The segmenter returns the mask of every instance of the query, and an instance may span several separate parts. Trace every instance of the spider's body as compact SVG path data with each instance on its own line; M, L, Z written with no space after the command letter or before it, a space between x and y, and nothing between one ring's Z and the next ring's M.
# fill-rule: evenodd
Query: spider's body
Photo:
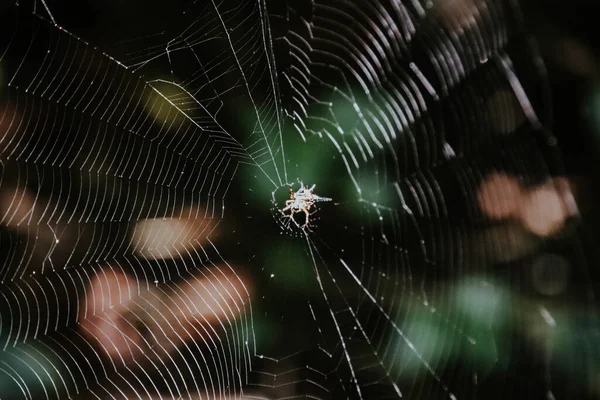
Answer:
M291 209L289 217L293 218L294 213L302 211L306 216L305 223L301 227L303 228L307 226L309 222L310 209L316 202L323 201L330 201L333 199L318 196L312 193L315 185L309 188L301 184L300 189L294 193L292 185L290 188L290 199L285 202L286 207L281 210L281 213Z

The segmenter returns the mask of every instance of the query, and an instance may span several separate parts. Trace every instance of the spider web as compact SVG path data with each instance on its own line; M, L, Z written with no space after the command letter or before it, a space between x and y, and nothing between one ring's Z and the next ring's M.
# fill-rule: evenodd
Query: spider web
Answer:
M132 23L98 38L66 16L78 9L42 1L4 5L0 54L1 82L2 248L0 300L2 392L11 398L433 398L496 398L521 393L552 395L553 355L541 360L516 345L518 334L501 328L509 290L496 282L502 242L515 233L488 225L476 202L476 188L487 173L501 168L536 183L562 170L548 126L550 112L542 65L524 29L518 2L475 0L435 2L403 1L268 0L181 2L130 6ZM309 227L302 229L279 209L300 184L315 185L315 193L334 200L312 208ZM114 319L137 321L117 326L129 351L115 354L116 339L97 338L94 329ZM535 254L538 242L524 235L518 247ZM476 305L457 296L461 288L484 298ZM216 318L202 320L202 311L185 312L204 303ZM207 291L212 299L195 297ZM531 376L518 376L531 367ZM228 291L217 289L225 281Z

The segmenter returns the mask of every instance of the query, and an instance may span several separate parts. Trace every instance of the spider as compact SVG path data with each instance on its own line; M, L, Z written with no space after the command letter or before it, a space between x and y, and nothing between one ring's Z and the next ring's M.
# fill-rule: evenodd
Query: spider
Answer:
M291 209L289 217L293 219L294 213L301 211L305 213L306 217L305 222L301 227L302 228L306 227L309 222L309 210L316 202L325 201L332 201L332 199L318 196L312 193L312 192L316 185L314 184L309 188L301 183L300 189L294 193L293 186L290 186L290 199L285 202L286 207L279 211L284 212Z

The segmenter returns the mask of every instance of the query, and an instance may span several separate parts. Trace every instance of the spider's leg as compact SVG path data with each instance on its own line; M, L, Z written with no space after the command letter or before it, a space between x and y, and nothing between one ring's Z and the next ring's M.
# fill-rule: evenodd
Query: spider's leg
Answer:
M303 208L302 210L306 215L306 217L304 225L302 225L302 228L306 227L308 225L309 221L309 213L307 208Z
M285 212L286 211L292 207L292 204L288 204L288 202L286 202L286 206L285 208L280 210L281 212Z

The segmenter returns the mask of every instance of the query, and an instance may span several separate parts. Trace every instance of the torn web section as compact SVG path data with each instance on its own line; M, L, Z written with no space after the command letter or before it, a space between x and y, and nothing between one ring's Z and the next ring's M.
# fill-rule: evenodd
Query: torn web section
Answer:
M447 398L470 396L478 391L478 380L498 373L498 332L493 330L494 320L473 319L458 296L470 276L493 276L492 266L536 251L535 238L511 255L494 245L494 241L514 242L515 231L484 229L485 222L476 203L477 183L493 169L506 169L533 181L546 178L557 153L539 140L539 125L530 120L524 96L544 115L543 87L535 59L519 26L520 14L514 2L475 1L451 2L327 2L268 2L286 117L286 142L295 144L287 174L317 185L319 192L334 198L334 206L315 213L317 226L306 235L308 251L323 299L320 310L310 303L321 338L319 348L331 356L335 390L354 398L417 396ZM474 312L480 316L496 310L499 296ZM518 72L503 68L503 61L515 55ZM514 77L525 82L515 91ZM485 159L485 154L502 154Z
M147 26L142 36L132 32L115 46L115 52L128 67L144 75L149 82L177 104L183 113L199 124L204 124L207 116L216 129L227 132L239 142L245 151L250 163L257 167L266 187L273 189L287 183L285 157L282 133L282 119L268 23L265 17L266 11L262 2L253 0L233 1L228 0L198 2L182 5L174 5L169 11L173 18L162 21L154 27L154 32L147 32ZM174 84L177 88L172 95L165 88L164 83ZM195 116L200 109L201 115Z
M11 6L2 17L1 94L2 227L1 301L2 343L0 358L7 383L1 392L26 397L39 393L45 398L61 398L77 394L84 396L113 396L124 391L137 391L151 397L164 392L185 396L212 391L237 393L248 364L248 326L243 306L245 295L235 280L239 278L207 238L215 238L224 208L223 200L239 162L244 162L245 150L202 109L189 116L173 101L111 57L90 46L71 32L32 14L28 4ZM203 304L211 305L211 321L194 321L190 315ZM237 297L226 297L218 288L227 285ZM211 353L203 363L192 361Z

